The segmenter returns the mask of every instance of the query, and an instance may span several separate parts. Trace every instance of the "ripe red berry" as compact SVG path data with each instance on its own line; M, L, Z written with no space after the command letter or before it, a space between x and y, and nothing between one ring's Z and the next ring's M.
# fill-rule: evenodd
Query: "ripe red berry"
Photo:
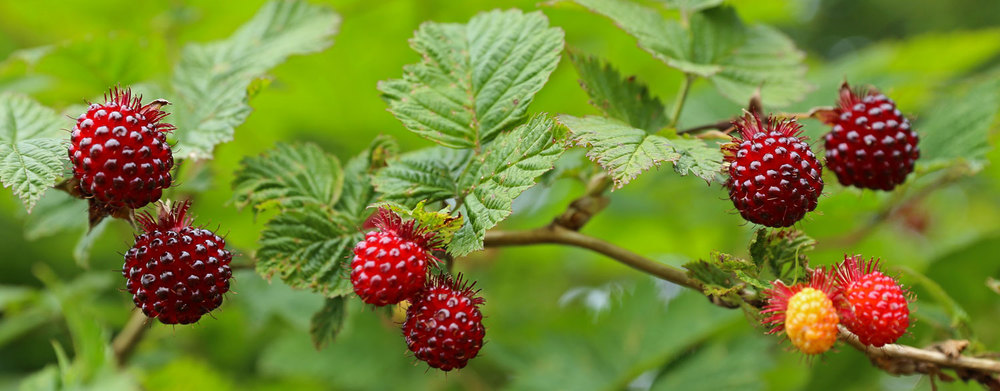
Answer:
M166 140L166 133L174 129L172 125L160 122L167 114L159 109L167 101L157 100L145 105L140 104L141 98L132 95L130 90L114 88L110 91L104 104L92 104L85 113L80 116L72 132L69 153L75 179L79 180L79 187L84 196L93 198L108 209L138 208L159 199L163 190L171 185L170 171L174 163L170 147Z
M810 355L823 353L830 349L836 341L838 333L837 327L839 320L835 303L840 301L839 293L833 283L832 277L828 271L820 269L814 272L810 282L787 286L779 280L774 282L774 288L764 291L764 295L767 299L767 304L760 313L766 316L763 323L772 327L768 334L784 332L795 347L804 353Z
M862 343L877 347L894 342L904 334L909 325L909 315L907 293L893 278L885 275L878 270L878 260L870 259L866 263L860 255L845 257L845 261L838 267L837 276L846 303L841 310L840 314L843 324L852 332L856 334Z
M186 214L190 204L186 201L171 208L162 205L157 221L148 213L136 217L144 232L136 237L134 246L126 253L122 273L127 278L126 288L133 296L133 301L147 316L157 318L164 324L186 324L195 322L203 315L220 306L225 293L229 290L232 273L230 267L232 256L225 248L225 240L211 231L191 226L193 218Z
M465 285L460 275L456 280L449 276L437 276L430 281L428 285L412 298L412 302L407 311L407 317L402 328L407 345L417 358L428 363L432 367L447 371L465 367L468 361L477 355L483 344L485 329L482 323L482 315L478 307L486 301L477 295L479 290L473 290L474 283Z
M861 188L889 190L904 182L908 174L914 170L915 161L919 158L918 135L911 128L909 121L904 117L891 99L873 89L853 91L845 81L840 90L839 106L833 110L819 113L819 118L833 128L825 137L826 163L828 168L835 172L840 183L846 186L855 186Z
M422 288L427 278L428 266L437 262L430 251L437 248L438 242L434 239L435 234L416 226L414 219L403 222L400 216L385 208L380 208L372 220L379 231L367 232L365 239L355 245L350 277L354 290L364 302L378 306L397 303L410 297Z
M739 132L734 142L723 146L724 159L728 164L729 178L727 182L730 198L741 215L750 222L770 227L788 227L803 218L806 213L815 209L823 188L823 182L821 177L822 167L811 150L806 138L800 135L802 127L794 120L780 120L769 116L763 122L758 115L748 113L733 123Z

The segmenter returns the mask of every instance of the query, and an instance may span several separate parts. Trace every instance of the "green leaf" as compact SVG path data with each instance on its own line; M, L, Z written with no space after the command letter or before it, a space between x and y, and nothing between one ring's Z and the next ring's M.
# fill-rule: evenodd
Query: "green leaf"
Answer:
M762 335L747 335L746 334L724 340L714 339L706 346L701 347L679 362L671 365L653 384L650 391L683 390L695 391L736 390L752 391L765 389L765 382L761 382L761 375L774 366L774 342Z
M613 180L616 188L621 188L642 173L665 162L677 161L681 157L674 149L670 141L662 136L651 134L644 130L635 128L614 119L594 116L578 117L567 115L560 115L557 120L569 129L576 144L588 147L587 157L602 166L609 174Z
M917 162L924 170L952 164L957 161L965 161L981 166L986 160L986 153L990 150L989 137L991 130L996 129L998 107L1000 107L1000 83L995 79L1000 72L992 72L993 77L971 86L961 86L932 109L914 128L920 137L921 159Z
M94 244L103 233L111 220L109 219L103 219L98 224L93 227L83 231L73 250L73 257L78 266L85 268L89 268L89 263L91 254L91 250Z
M668 8L680 10L682 13L687 14L714 7L722 4L724 0L658 0Z
M368 214L367 207L376 200L377 194L370 179L374 176L375 171L386 166L387 160L398 153L398 146L393 138L380 135L374 139L368 149L349 160L344 169L344 177L352 179L345 182L341 196L334 209L356 222L363 220Z
M205 44L191 44L185 47L173 76L173 84L176 89L174 116L177 128L175 133L180 149L188 157L197 159L210 158L215 145L232 140L235 127L243 123L252 110L248 103L248 89L259 76L271 68L285 61L289 56L317 52L329 47L340 22L340 17L326 7L314 6L303 0L275 0L264 5L253 18L226 40Z
M470 151L452 149L441 147L431 147L404 154L397 160L391 162L377 173L373 181L378 192L384 194L385 199L406 204L423 200L433 202L455 197L459 192L458 185L455 179L468 164L471 157Z
M410 208L398 203L389 201L373 203L370 208L386 208L396 213L402 217L415 220L418 227L422 228L434 233L436 238L441 244L446 246L463 224L464 220L462 216L452 216L447 207L439 211L429 211L425 209L425 201L420 201L415 207Z
M339 161L335 156L327 154L315 144L310 143L293 145L281 143L261 156L244 158L241 163L241 168L236 172L233 182L233 201L238 208L253 206L254 212L275 206L282 210L297 209L309 204L332 206L338 201L343 187L344 177Z
M347 276L347 267L352 248L363 238L359 225L343 214L320 206L308 204L301 208L284 212L267 223L260 239L260 247L256 253L256 271L267 279L276 275L293 288L310 289L329 297L350 293L352 289Z
M403 78L379 82L378 87L389 105L389 110L411 131L445 146L456 148L479 148L522 120L530 103L557 65L564 44L562 29L549 27L546 17L540 12L524 14L519 10L497 11L477 14L465 25L427 22L421 25L411 42L411 47L422 56L421 62L404 67Z
M669 140L674 149L674 151L681 156L673 163L675 171L681 175L694 175L705 180L710 183L723 181L722 172L723 167L722 162L722 154L720 146L715 143L696 139L679 138Z
M618 26L638 40L639 46L668 65L687 73L709 78L720 93L737 103L745 104L760 87L762 99L769 105L782 106L801 99L809 89L805 79L804 54L796 48L793 41L776 29L763 25L745 26L731 7L716 7L692 14L687 24L663 18L656 10L626 0L574 0L592 11L610 18Z
M4 187L11 187L15 195L21 199L29 213L44 192L54 184L58 176L62 174L66 158L66 149L63 144L66 134L60 130L66 128L67 123L53 111L24 96L3 92L0 96L0 180Z
M807 253L814 249L816 241L799 230L776 230L770 231L764 227L756 231L755 238L751 241L749 249L752 261L761 271L761 278L777 278L787 282L794 281L806 276L805 268L808 264Z
M655 132L669 123L669 119L665 112L665 108L657 97L651 96L647 86L636 80L634 76L622 78L616 69L596 57L571 53L570 58L575 66L580 77L581 85L591 98L590 103L610 117L621 121L635 128L643 129L650 132Z
M322 349L326 345L335 339L337 335L343 327L346 313L346 299L343 295L337 297L327 298L322 309L314 314L311 320L310 332L314 346L318 349Z
M531 118L527 123L500 137L486 148L483 153L474 160L458 182L464 191L459 210L466 222L457 232L449 247L449 252L458 257L483 248L484 233L510 214L513 200L523 192L535 184L536 179L551 169L564 150L563 146L564 130L542 113Z

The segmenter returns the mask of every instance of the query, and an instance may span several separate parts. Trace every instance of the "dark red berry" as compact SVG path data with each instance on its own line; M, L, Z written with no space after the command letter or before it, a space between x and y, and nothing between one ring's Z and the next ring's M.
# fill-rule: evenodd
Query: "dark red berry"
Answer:
M893 101L874 89L852 91L846 81L841 87L838 107L833 110L821 112L818 117L833 129L825 136L826 166L835 172L840 183L844 185L872 189L891 190L904 182L908 174L914 170L915 162L919 157L918 136L911 128L909 121L902 114Z
M220 306L224 295L229 290L232 273L230 267L232 256L225 248L225 240L211 231L191 226L192 219L187 213L189 202L184 202L172 208L162 207L157 221L148 213L136 217L144 232L136 237L134 246L126 253L122 273L127 278L126 288L133 296L133 301L147 316L158 318L163 324L186 324L196 322L205 314Z
M128 89L122 90L115 88L110 91L104 104L92 104L85 113L80 116L71 134L69 157L73 167L73 173L84 196L92 198L110 209L141 207L160 198L163 190L172 184L170 171L174 163L170 147L166 140L166 133L174 129L172 125L160 122L167 114L159 109L167 101L157 100L142 106L140 97L133 96Z
M433 234L417 226L414 220L403 222L400 216L382 207L372 219L378 231L367 232L365 239L355 245L350 277L354 290L364 302L378 306L397 303L410 297L422 288L427 278L428 266L438 261L430 252L438 246Z
M815 209L823 188L823 182L821 177L822 167L811 150L806 138L800 135L801 127L795 120L779 120L769 116L763 122L758 115L748 113L733 123L739 132L734 142L723 146L724 159L728 166L729 178L727 182L730 197L740 214L748 221L770 227L788 227L803 218L806 213Z
M873 259L866 262L860 255L845 257L845 261L838 267L837 278L846 303L840 311L841 323L857 336L862 343L877 347L894 342L904 334L909 325L909 314L907 293L896 280L883 274L879 269L877 260Z
M486 301L477 295L479 290L473 290L474 283L464 284L460 275L456 280L449 276L437 276L431 280L429 284L415 296L407 310L407 316L402 329L408 347L418 359L426 362L432 367L447 371L465 367L468 361L476 356L482 347L486 329L482 324L482 315L478 307Z

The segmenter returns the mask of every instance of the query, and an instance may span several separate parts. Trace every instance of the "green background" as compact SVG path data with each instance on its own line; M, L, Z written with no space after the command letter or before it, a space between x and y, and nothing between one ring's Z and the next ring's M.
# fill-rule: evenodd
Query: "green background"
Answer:
M926 376L893 377L874 368L863 355L845 345L816 359L805 359L748 322L741 312L712 307L703 297L659 281L593 253L553 246L486 250L456 261L456 269L477 280L486 300L487 344L467 369L445 375L409 357L397 326L387 313L352 302L346 327L332 344L319 352L311 344L307 324L323 298L240 270L222 309L193 326L153 326L123 373L97 375L116 379L96 390L139 384L146 390L397 389L772 389L931 389ZM463 23L476 13L496 8L540 9L533 1L385 1L330 1L343 20L333 46L320 54L294 57L272 71L273 82L252 101L255 111L237 131L235 141L220 145L202 176L180 175L182 189L198 191L194 210L199 222L220 229L245 265L268 216L237 210L231 203L230 181L240 159L269 149L278 141L313 141L345 161L382 133L398 139L404 151L431 145L408 131L388 112L375 87L377 81L400 77L402 66L419 60L406 42L422 21ZM990 164L979 174L938 189L903 212L896 213L857 243L841 246L835 240L869 221L893 196L839 187L831 175L819 208L799 226L821 243L810 259L817 265L835 263L847 252L879 257L919 295L914 308L916 324L900 342L917 346L945 338L974 337L979 348L1000 351L1000 296L986 288L987 277L1000 278L1000 168ZM765 22L781 28L808 54L809 80L815 88L804 101L781 110L792 112L834 103L836 87L843 79L880 86L908 114L931 110L954 82L1000 65L1000 3L993 1L954 1L916 6L911 1L731 1L747 22ZM29 68L1 67L0 90L20 91L57 110L98 96L111 85L167 79L184 43L223 39L254 14L263 1L217 2L170 1L146 2L37 0L28 2L0 1L0 59L21 50L50 44L69 47ZM65 230L27 241L24 206L5 189L0 197L0 390L17 389L23 378L57 361L53 340L75 355L62 308L73 302L73 310L97 320L107 335L114 335L127 320L132 305L118 271L133 232L127 224L115 221L95 244L89 264L79 265L71 256L81 231ZM611 196L611 203L583 231L659 261L676 265L718 250L744 256L754 228L738 217L721 187L662 168L643 175ZM683 76L641 50L609 21L577 6L540 6L553 25L565 29L567 48L604 57L627 75L639 75L662 100L670 102ZM563 180L529 190L515 202L515 214L500 227L527 228L545 224L584 188L579 182ZM595 114L565 56L530 108L532 112ZM680 121L681 129L738 114L740 105L722 99L706 81L697 81ZM918 272L937 282L955 303L919 282ZM807 133L817 138L825 127L806 120ZM950 327L964 312L969 315L961 327ZM958 383L945 389L979 388Z

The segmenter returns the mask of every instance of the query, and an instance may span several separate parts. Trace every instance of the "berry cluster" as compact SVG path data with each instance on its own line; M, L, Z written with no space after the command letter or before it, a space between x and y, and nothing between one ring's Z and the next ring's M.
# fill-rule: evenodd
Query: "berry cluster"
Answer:
M825 352L835 344L838 334L837 325L841 324L857 336L861 343L876 347L895 342L904 334L909 325L908 293L892 278L878 270L878 261L873 259L866 262L859 256L845 256L845 260L834 269L819 269L813 272L810 282L788 286L780 281L775 281L774 288L764 291L768 303L761 312L765 317L763 323L772 327L768 334L784 331L793 345L805 354L813 355Z
M731 201L745 220L756 224L778 228L792 226L815 208L823 189L822 165L815 156L795 119L761 118L760 113L747 113L732 123L737 132L733 142L722 146L728 179L726 183ZM888 191L903 183L919 157L918 136L892 100L872 89L855 92L845 82L840 91L839 107L831 110L819 110L814 116L833 127L825 136L826 163L843 185Z
M453 278L449 275L427 278L430 266L439 262L431 253L442 245L434 233L416 225L416 220L403 221L401 217L387 209L381 207L371 220L378 231L367 232L364 240L355 245L350 277L355 292L366 303L381 306L409 301L402 329L408 349L419 359L426 362L432 367L447 371L465 367L468 361L476 356L482 346L485 334L479 307L484 301L473 288L474 284L466 284L461 277Z

